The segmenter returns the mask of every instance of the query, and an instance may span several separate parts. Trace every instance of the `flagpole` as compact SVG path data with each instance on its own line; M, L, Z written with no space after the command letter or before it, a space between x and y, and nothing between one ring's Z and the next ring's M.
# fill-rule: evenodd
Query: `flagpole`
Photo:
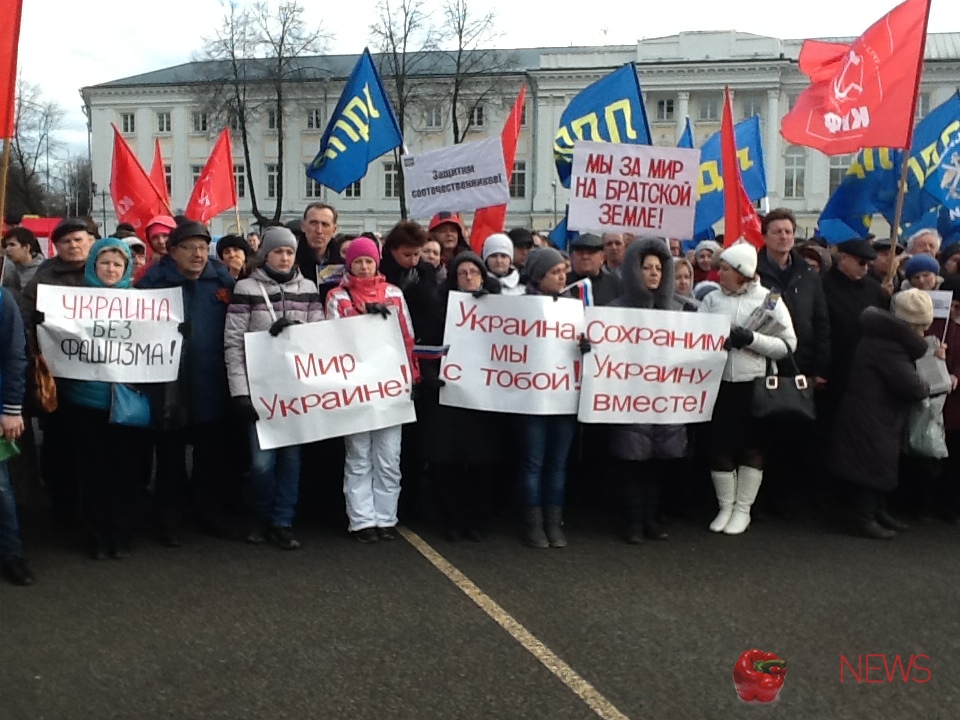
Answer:
M242 226L241 226L239 209L238 205L234 205L237 228L237 234L243 236L244 234Z
M7 180L10 161L12 140L9 138L5 138L2 156L2 160L0 160L0 222L5 217L6 209Z

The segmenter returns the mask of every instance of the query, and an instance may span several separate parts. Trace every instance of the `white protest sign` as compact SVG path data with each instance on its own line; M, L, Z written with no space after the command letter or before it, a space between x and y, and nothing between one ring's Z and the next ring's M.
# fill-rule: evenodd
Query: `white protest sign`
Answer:
M451 292L449 296L444 341L450 348L441 369L441 376L445 383L440 392L440 403L444 405L491 411L532 415L571 415L577 412L580 374L582 361L577 338L583 331L583 304L578 300L537 296L507 297L490 294L477 299L466 293Z
M153 383L174 381L178 377L183 338L177 327L185 319L181 288L143 290L56 286L42 284L37 286L37 310L44 314L44 322L36 327L39 345L53 375L62 378L120 383Z
M412 374L395 312L388 321L375 314L288 327L276 338L266 332L248 333L244 335L247 369L252 401L260 417L256 425L260 447L264 450L305 443L413 422L416 418L412 396Z
M950 316L950 312L952 301L952 291L926 291L931 298L934 312L932 317L948 319Z
M611 424L681 424L707 422L711 417L727 356L722 346L730 331L730 321L726 315L625 308L591 307L586 309L586 335L593 348L584 358L583 380L578 418L581 422Z
M595 232L628 232L638 235L655 235L669 237L692 237L697 196L700 150L679 148L578 141L574 146L568 228L572 230Z
M501 140L497 138L460 144L418 154L402 156L407 209L412 217L428 218L440 211L469 211L508 203L510 199Z

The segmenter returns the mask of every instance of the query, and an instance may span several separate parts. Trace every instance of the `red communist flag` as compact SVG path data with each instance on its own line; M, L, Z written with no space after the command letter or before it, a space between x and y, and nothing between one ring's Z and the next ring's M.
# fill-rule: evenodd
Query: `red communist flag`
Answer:
M204 223L221 212L237 206L237 195L231 142L229 129L225 128L220 134L208 159L196 183L184 213L186 217Z
M0 137L13 138L16 112L16 96L18 46L21 22L22 0L0 0L0 17L4 18L0 26Z
M152 217L169 212L165 203L165 195L153 183L115 125L113 125L114 133L114 147L110 188L118 223L131 223L138 234L143 239L146 224Z
M155 139L155 153L152 166L150 172L150 179L163 196L169 212L171 205L169 196L167 189L166 175L159 138Z
M761 221L743 185L738 160L731 99L728 88L725 88L725 102L721 126L721 157L725 212L724 216L725 232L724 245L728 247L742 237L759 249L764 246L761 228Z
M912 137L917 89L922 68L930 0L906 0L873 25L850 45L809 40L804 42L799 57L799 69L810 77L811 85L797 99L794 106L781 122L781 134L791 143L815 148L829 155L858 152L863 147L908 148Z
M504 232L507 204L480 209L475 213L470 236L470 245L475 252L480 255L484 241L492 234ZM525 99L526 88L523 84L502 131L501 140L503 149L505 168L508 184L512 176Z

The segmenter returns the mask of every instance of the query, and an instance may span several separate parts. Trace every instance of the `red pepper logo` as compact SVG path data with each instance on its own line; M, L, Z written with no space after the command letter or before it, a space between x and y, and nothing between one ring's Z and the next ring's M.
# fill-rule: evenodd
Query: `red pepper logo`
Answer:
M739 696L742 700L747 702L770 703L776 699L784 682L786 671L786 662L774 653L756 649L752 649L742 653L735 666L733 672L736 689Z

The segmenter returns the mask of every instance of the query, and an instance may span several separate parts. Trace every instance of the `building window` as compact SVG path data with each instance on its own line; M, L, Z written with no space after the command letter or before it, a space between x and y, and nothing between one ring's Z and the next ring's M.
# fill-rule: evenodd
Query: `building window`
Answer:
M208 130L208 113L197 111L192 112L192 125L194 133L206 133Z
M196 185L198 181L202 171L204 165L191 165L191 169L192 185Z
M306 116L307 122L307 130L318 130L322 129L321 118L321 110L318 108L308 109Z
M245 198L246 177L245 166L242 164L234 164L234 173L236 189L237 198Z
M806 149L796 146L792 146L787 149L784 159L785 172L784 179L784 198L791 198L795 199L804 197L804 189L806 158Z
M172 167L169 163L164 165L165 184L168 197L172 194Z
M157 132L162 134L171 133L171 112L159 112L156 114L157 120Z
M470 127L481 128L484 126L484 110L482 105L476 105L471 110L469 120Z
M136 132L135 125L135 113L121 113L121 129L124 134L132 134Z
M279 165L275 164L266 164L267 188L267 198L276 198L278 185Z
M442 109L440 106L432 106L426 110L426 128L432 130L441 129L443 124Z
M719 100L716 96L701 98L699 104L699 119L702 120L714 121L719 120Z
M227 119L227 123L231 131L236 132L240 130L240 119L238 114L234 111L230 111Z
M917 121L921 120L929 114L931 100L930 93L919 93L916 106L915 118Z
M527 127L527 106L525 102L522 107L521 112L520 127Z
M278 120L277 111L273 109L267 111L267 126L269 130L276 130L278 125Z
M656 114L656 119L659 121L669 121L674 119L675 110L674 101L673 99L662 99L657 101Z
M358 180L345 188L343 192L343 198L361 198L361 181Z
M511 198L525 198L526 176L526 165L525 161L515 161L513 171L509 185L509 193Z
M762 99L758 97L751 97L749 96L742 99L742 118L747 119L756 116L761 116L762 112Z
M847 172L855 157L855 154L843 154L829 157L829 193L831 194L838 188Z
M305 196L307 198L321 198L321 185L312 178L306 175ZM305 168L309 168L309 163Z
M384 163L384 173L385 177L384 190L384 198L400 198L399 169L397 163L392 162Z

